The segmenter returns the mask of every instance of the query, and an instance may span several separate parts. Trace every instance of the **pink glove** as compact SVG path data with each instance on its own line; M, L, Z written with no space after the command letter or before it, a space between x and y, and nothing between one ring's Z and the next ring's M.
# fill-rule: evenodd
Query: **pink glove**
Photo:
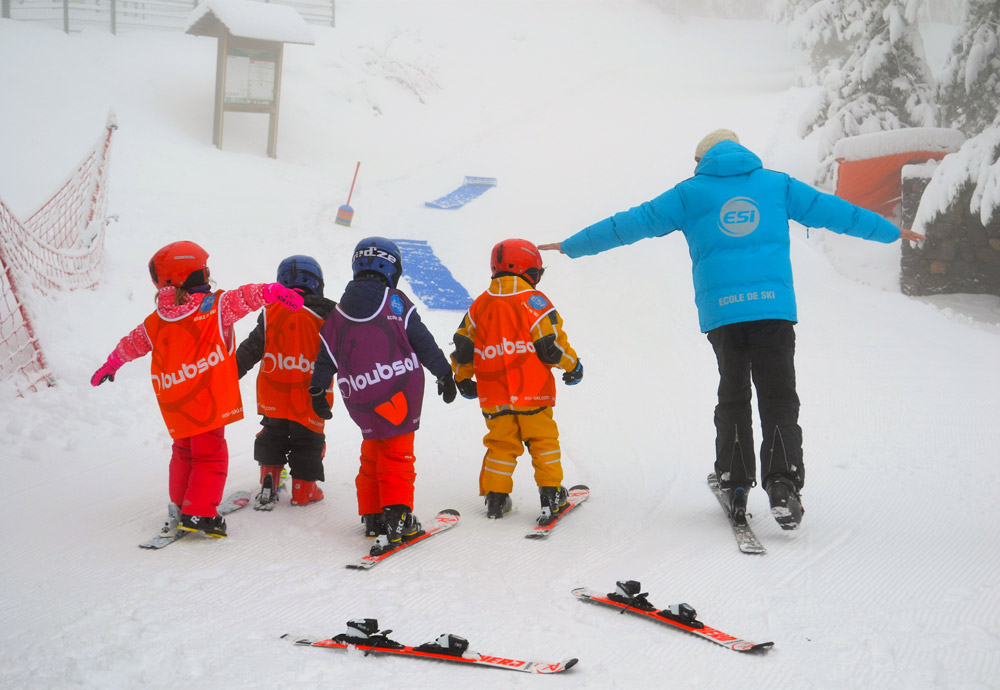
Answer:
M106 381L113 382L116 372L124 363L113 350L107 360L92 376L90 381L92 386L98 386Z
M294 290L287 288L279 283L266 284L263 290L263 299L268 304L279 302L291 310L296 311L300 309L303 305L303 296Z

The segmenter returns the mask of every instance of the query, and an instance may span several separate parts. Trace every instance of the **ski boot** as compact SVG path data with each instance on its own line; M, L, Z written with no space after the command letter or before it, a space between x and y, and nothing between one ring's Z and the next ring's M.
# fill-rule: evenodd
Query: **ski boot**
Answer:
M509 494L496 492L487 492L485 499L485 503L487 511L487 519L500 519L512 510L512 501Z
M373 513L371 514L365 514L361 516L361 521L364 525L365 537L373 539L377 538L381 531L384 524L382 513Z
M214 538L223 538L227 537L227 526L224 518L217 515L213 517L200 516L181 514L178 529L193 532L202 532L206 536Z
M780 475L769 479L766 489L771 507L771 514L782 529L787 530L793 530L798 528L804 511L801 500L792 480L786 476Z
M290 503L295 506L301 506L316 502L323 500L324 496L323 492L317 485L317 481L304 481L293 478L292 485L292 497Z
M384 506L382 516L384 525L370 552L370 556L378 556L399 547L403 543L411 540L422 534L421 525L419 521L408 506L399 505Z
M538 519L538 523L542 525L547 525L553 522L562 510L568 506L568 492L563 486L553 487L544 486L539 488L541 507L541 515Z
M261 490L255 498L253 508L259 511L272 511L279 500L279 490L282 472L285 467L278 465L260 465L260 472Z

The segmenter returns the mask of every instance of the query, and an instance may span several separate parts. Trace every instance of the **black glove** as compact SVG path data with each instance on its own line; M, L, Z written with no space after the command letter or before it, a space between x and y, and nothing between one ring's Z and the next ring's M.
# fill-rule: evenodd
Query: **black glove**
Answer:
M311 386L308 391L312 399L312 406L315 413L321 418L327 420L332 419L332 411L326 394L327 392L324 388L317 386Z
M471 378L457 381L457 387L463 398L470 399L478 399L477 385L475 380Z
M582 362L578 359L577 365L573 370L563 373L562 377L565 384L568 385L574 385L580 382L583 377L583 371Z
M452 374L450 373L437 378L437 389L438 393L446 404L453 402L457 393L456 385Z

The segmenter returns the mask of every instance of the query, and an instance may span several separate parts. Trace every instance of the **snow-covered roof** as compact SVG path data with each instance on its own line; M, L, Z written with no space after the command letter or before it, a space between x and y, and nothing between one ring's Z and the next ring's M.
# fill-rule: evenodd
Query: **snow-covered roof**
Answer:
M839 160L854 161L912 152L923 151L950 153L957 151L965 141L964 133L954 129L914 127L866 134L841 139L835 145L833 151L834 158Z
M292 7L249 0L203 0L190 14L185 32L189 34L220 37L223 28L238 37L287 43L314 45L314 38L311 30L302 17Z

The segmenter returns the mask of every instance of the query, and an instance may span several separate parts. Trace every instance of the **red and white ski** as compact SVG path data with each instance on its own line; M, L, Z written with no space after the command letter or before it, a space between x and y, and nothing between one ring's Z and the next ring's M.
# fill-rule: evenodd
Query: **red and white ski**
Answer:
M526 538L535 539L547 537L551 532L557 523L559 522L570 512L589 497L590 491L588 487L584 485L576 485L568 490L568 505L549 521L543 522L543 518L539 518L539 522L532 531L525 535Z
M355 619L347 623L349 632L327 639L316 639L285 634L282 638L301 646L360 651L366 654L387 654L484 666L536 674L550 674L562 672L574 666L579 660L572 658L553 663L524 660L482 654L469 650L467 640L457 635L444 633L435 641L416 646L404 645L388 638L392 630L378 631L377 619Z
M773 642L756 643L738 638L708 626L696 619L696 611L687 604L679 604L663 609L658 609L646 600L646 593L639 593L640 585L635 581L618 582L617 592L605 594L586 588L579 588L572 590L573 595L582 600L607 605L619 609L621 613L628 612L637 614L677 628L738 652L754 652L765 651L773 646Z
M250 501L252 492L242 490L235 492L224 498L217 508L217 512L221 516L227 515L246 506ZM157 535L140 544L139 548L150 549L160 549L193 533L185 530L174 530L174 532L164 535Z
M400 546L375 556L367 555L356 561L345 565L350 569L368 569L393 555L453 526L459 521L460 515L457 510L445 509L438 513L429 523L425 523L422 527L423 533L408 541L402 542Z

